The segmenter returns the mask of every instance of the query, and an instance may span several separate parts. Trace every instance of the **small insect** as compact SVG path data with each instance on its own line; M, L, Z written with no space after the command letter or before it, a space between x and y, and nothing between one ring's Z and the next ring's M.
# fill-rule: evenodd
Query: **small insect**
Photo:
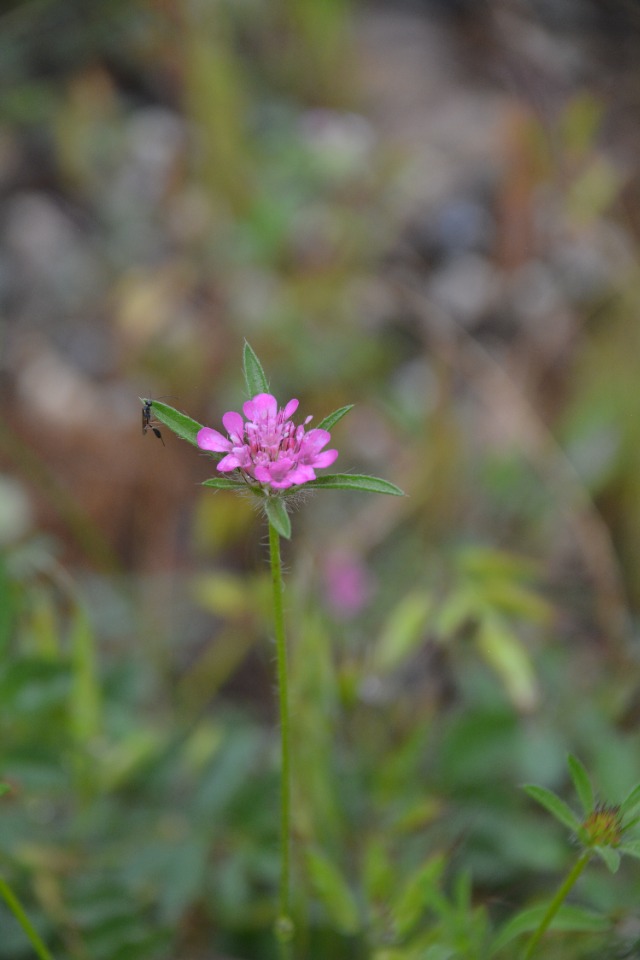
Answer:
M142 432L144 436L149 428L157 438L161 440L163 447L165 444L160 430L152 420L151 408L153 400L147 399L143 399L142 418Z

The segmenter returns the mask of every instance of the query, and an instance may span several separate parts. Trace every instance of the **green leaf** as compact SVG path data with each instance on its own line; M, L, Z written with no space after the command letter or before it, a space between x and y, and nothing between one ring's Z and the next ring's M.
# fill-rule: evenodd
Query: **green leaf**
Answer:
M282 499L278 498L269 498L265 500L265 510L270 524L274 527L278 534L286 539L290 539L291 535L291 524L286 507Z
M389 842L376 834L369 838L366 843L363 862L363 872L364 884L369 900L388 901L391 892L395 889L397 882L396 868L387 849Z
M479 624L476 642L479 650L486 661L501 679L508 695L516 707L525 711L534 708L538 698L538 691L535 673L526 649L520 640L510 628L503 618L496 615L486 615Z
M401 599L390 615L382 630L373 652L373 666L376 671L387 672L395 669L408 659L423 640L427 622L433 607L433 598L423 590L411 592Z
M620 805L620 810L621 814L626 815L632 812L636 807L640 806L640 784L637 784L630 792Z
M560 908L550 925L550 929L575 932L603 932L610 929L611 924L607 918L580 907L564 904ZM521 934L531 932L537 929L542 921L548 909L548 904L540 904L532 908L528 908L517 914L504 925L491 945L489 953L491 956Z
M359 914L355 899L349 887L336 866L324 853L318 850L308 850L306 854L307 867L314 891L323 904L332 921L340 932L347 935L356 933L360 927Z
M475 578L486 580L509 580L530 579L538 574L538 565L533 561L523 556L506 551L482 547L465 547L459 551L458 562L461 570Z
M149 401L140 397L142 404L151 403L153 417L169 428L179 437L197 446L197 433L202 429L202 425L170 406L159 401Z
M626 841L619 846L618 850L637 859L640 859L640 840L632 840L630 841Z
M214 477L202 482L202 485L217 489L231 489L235 490L242 489L246 489L242 483L237 480L222 476L220 477Z
M552 616L552 608L550 604L531 590L512 582L504 581L491 581L487 579L482 582L478 589L481 593L486 604L505 615L541 624L549 623Z
M97 667L95 636L87 614L82 607L77 607L71 629L70 642L72 673L72 683L69 700L70 727L78 744L87 744L99 733L101 725L101 698Z
M354 404L349 404L338 409L331 414L327 416L318 424L317 429L330 430L354 407Z
M389 481L366 475L344 474L329 474L317 478L304 484L304 489L335 489L354 490L399 496L405 496L404 491Z
M587 772L582 763L574 755L569 755L568 760L569 771L582 806L585 816L589 814L593 811L595 802L593 790L591 782Z
M443 855L438 855L423 864L411 875L403 886L391 907L391 917L398 936L402 938L409 934L418 922L424 913L432 904L434 894L438 888L438 884L445 866Z
M476 621L478 616L478 599L475 592L464 588L455 590L443 603L437 615L434 626L437 634L444 639L448 639L470 621Z
M611 847L598 845L593 847L593 851L602 859L611 873L615 874L619 868L621 856L619 852Z
M263 368L257 356L247 341L245 339L243 354L243 371L249 397L252 398L261 393L269 393L269 385Z
M578 831L581 825L577 817L567 804L548 789L535 785L525 785L523 788L528 795L542 806L565 826L574 831Z

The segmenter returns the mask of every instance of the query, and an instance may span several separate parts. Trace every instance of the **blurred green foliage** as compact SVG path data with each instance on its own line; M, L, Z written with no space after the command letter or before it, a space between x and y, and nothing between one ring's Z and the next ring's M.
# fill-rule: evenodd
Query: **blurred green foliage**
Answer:
M295 757L295 864L299 960L506 960L573 858L571 840L518 790L531 781L567 795L566 754L580 755L594 776L597 797L616 803L639 778L637 619L640 600L637 267L637 154L624 154L624 86L584 89L582 78L541 117L538 98L504 94L493 159L465 207L463 177L433 203L411 203L411 172L369 119L357 76L357 28L372 8L340 1L27 0L6 5L0 15L1 322L3 423L0 432L0 781L0 872L14 887L55 956L78 960L270 960L277 870L277 759L264 533L249 504L196 486L207 476L202 459L185 444L140 437L138 395L162 397L211 426L244 399L238 358L246 335L271 373L273 391L317 416L356 403L334 434L340 468L388 477L410 494L399 503L332 491L299 506L286 556ZM634 957L640 877L625 861L614 878L594 866L543 947L548 960ZM0 959L31 957L24 934L0 904ZM458 296L472 274L491 281L471 288L471 311ZM454 26L470 50L474 20Z

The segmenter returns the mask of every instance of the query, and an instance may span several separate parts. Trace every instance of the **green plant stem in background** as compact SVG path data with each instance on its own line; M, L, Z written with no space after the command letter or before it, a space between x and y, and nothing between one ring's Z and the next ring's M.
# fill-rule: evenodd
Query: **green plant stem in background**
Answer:
M291 762L287 654L284 618L282 572L279 534L270 521L269 526L270 560L273 591L273 604L280 716L281 748L281 862L279 898L279 914L276 922L275 931L279 943L282 960L287 960L291 955L291 941L293 937L294 929L290 911L291 889Z
M31 923L27 915L8 883L0 876L0 894L4 899L17 921L23 929L40 960L53 960L52 955L39 936L37 932Z
M551 902L538 927L533 934L523 955L523 960L530 960L538 943L552 922L567 896L589 861L591 854L587 851L580 856Z

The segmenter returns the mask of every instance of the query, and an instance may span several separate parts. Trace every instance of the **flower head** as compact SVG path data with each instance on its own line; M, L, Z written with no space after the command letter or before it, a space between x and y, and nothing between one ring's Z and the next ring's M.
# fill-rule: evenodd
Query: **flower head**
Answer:
M245 476L275 490L282 490L316 479L315 469L329 467L338 457L338 450L322 450L330 440L330 433L322 429L304 430L312 418L308 416L303 424L296 425L290 420L298 406L298 400L293 399L279 410L276 398L269 393L259 393L243 405L244 420L241 414L233 411L225 413L222 420L227 436L212 428L202 428L197 435L197 444L201 449L225 454L217 465L218 472L226 473L238 470Z
M583 821L582 826L587 841L590 846L603 845L618 847L622 840L624 828L620 807L601 803L596 806Z

